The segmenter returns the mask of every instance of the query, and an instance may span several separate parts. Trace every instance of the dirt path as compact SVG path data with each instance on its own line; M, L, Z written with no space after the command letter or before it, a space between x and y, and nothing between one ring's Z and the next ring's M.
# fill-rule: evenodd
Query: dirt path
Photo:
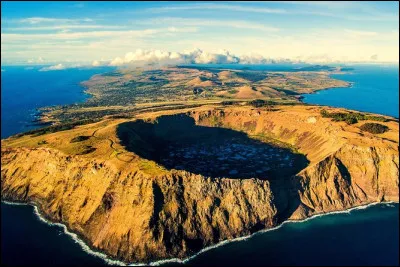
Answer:
M110 143L109 147L114 151L109 155L109 159L114 152L115 154L115 156L118 160L129 163L130 161L131 163L134 158L134 157L130 160L126 160L119 158L119 155L126 153L127 152L119 152L114 146L115 142L112 139L108 138L102 138L95 135L97 132L98 131L102 129L103 128L98 128L100 129L96 129L91 135L91 136L101 140L108 140Z

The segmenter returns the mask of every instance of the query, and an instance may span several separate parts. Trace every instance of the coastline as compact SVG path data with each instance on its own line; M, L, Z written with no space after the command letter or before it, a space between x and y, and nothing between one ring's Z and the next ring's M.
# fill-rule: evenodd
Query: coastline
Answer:
M59 105L52 105L39 107L35 108L35 117L36 118L31 121L31 125L37 126L38 128L42 127L49 126L56 124L58 121L48 117L46 113L50 111L54 108L66 106L69 106L83 104L87 103L88 100L96 96L95 95L95 94L88 92L88 86L84 85L86 84L84 83L89 81L94 77L100 75L102 75L108 73L113 70L107 70L102 72L91 75L88 79L83 80L81 80L75 84L80 88L80 92L82 99L78 101L71 103Z
M192 255L182 259L178 258L173 258L144 263L145 262L130 263L124 262L113 258L105 253L95 249L90 246L87 241L86 241L76 233L69 229L65 224L57 222L52 222L51 220L41 213L36 203L32 202L25 203L21 202L13 202L5 200L1 200L1 202L7 205L22 206L32 206L35 214L40 221L50 226L57 226L63 229L63 232L71 238L76 243L80 246L82 250L88 254L99 258L109 265L130 266L158 266L165 263L179 263L184 264L205 252L225 245L234 242L243 241L253 237L253 236L271 231L277 230L286 224L307 222L308 221L320 217L330 215L347 213L349 214L354 210L359 210L366 209L369 207L377 205L382 205L399 204L399 202L392 201L374 202L368 203L342 210L315 214L309 217L299 220L287 220L274 227L260 230L249 235L235 238L229 240L225 240L202 249L198 252Z
M106 254L91 247L86 239L86 241L77 234L70 230L66 225L57 222L53 222L41 213L39 207L34 203L16 203L1 200L6 204L11 205L28 205L33 207L35 215L37 216L39 220L51 226L57 226L62 228L64 233L70 236L74 241L74 242L79 244L82 250L91 255L103 259L107 264L114 265L137 266L152 265L157 266L166 263L185 263L191 260L201 254L212 249L223 246L229 243L246 240L258 234L271 231L278 229L287 223L296 223L305 222L312 219L326 215L345 213L349 213L353 210L364 209L374 205L385 204L398 203L400 202L374 202L350 208L345 210L316 214L301 220L287 220L272 228L264 229L247 236L239 237L229 240L225 240L210 246L204 248L193 255L183 259L174 258L145 263L128 263L112 258ZM337 88L338 87L333 87L322 89L321 90L325 90ZM318 90L308 94L313 94L319 91ZM303 104L309 104L304 102L300 100ZM87 94L84 89L83 93ZM91 77L98 75L97 73ZM352 87L351 83L348 87ZM80 86L84 88L81 84Z
M117 70L115 69L110 70L92 75L89 79L85 80L79 82L79 85L82 89L81 94L85 95L85 99L81 101L68 104L64 105L67 106L77 104L85 104L92 98L96 97L96 93L90 92L90 87L86 84L91 81L94 77L103 75L111 72ZM59 122L55 119L47 115L52 108L58 106L46 106L37 108L38 114L38 119L32 122L38 121L39 128L43 123L43 126L49 125L53 125ZM353 87L354 82L351 82L331 77L331 74L346 74L346 72L335 73L331 73L326 71L321 71L332 79L335 79L339 81L345 82L347 85L343 87L329 87L321 89L318 89L312 92L298 95L294 97L299 103L304 104L309 104L303 101L305 95L314 94L320 91L332 89L337 88L349 88ZM283 72L281 71L276 71L270 70L272 71L265 71L268 72ZM229 101L229 99L221 99L221 101ZM226 69L219 69L222 70L232 70L228 68ZM246 100L255 100L253 99L243 99ZM307 72L317 72L319 71L313 71ZM283 71L284 72L290 72L292 71Z
M346 82L348 85L344 87L330 87L313 91L313 92L308 93L299 95L297 98L301 103L305 104L309 104L311 103L308 103L304 102L305 95L309 95L316 94L321 91L324 91L332 89L343 88L353 88L353 85L356 83L350 81L340 80ZM326 105L320 105L323 106L328 106ZM316 104L312 104L313 105L318 105ZM363 111L358 111L361 112Z
M304 94L299 95L298 100L303 104L309 105L324 106L334 108L342 108L350 111L357 112L382 115L383 116L392 118L397 120L400 118L399 117L389 113L390 112L384 113L381 111L368 111L364 107L364 110L360 109L355 109L346 107L342 105L339 105L333 106L325 103L325 104L310 103L305 101L306 96L311 96L316 94L321 91L324 91L332 89L346 89L353 88L355 84L360 83L357 81L351 81L343 79L343 77L332 77L332 75L352 75L356 76L357 72L353 70L348 72L346 71L338 73L328 73L329 77L333 79L337 79L345 82L349 85L345 87L331 87L315 91L310 93ZM362 91L359 84L356 89L360 89Z

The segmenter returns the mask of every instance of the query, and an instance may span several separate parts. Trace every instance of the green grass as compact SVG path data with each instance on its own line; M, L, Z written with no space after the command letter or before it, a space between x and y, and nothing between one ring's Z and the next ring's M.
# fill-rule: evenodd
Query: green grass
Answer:
M139 164L139 167L140 169L148 174L153 175L157 175L164 174L166 171L166 169L160 166L156 163L154 161L142 159Z
M375 134L380 134L388 131L390 129L386 126L381 124L375 123L365 123L359 128L363 131L366 131Z
M79 151L76 155L83 155L91 153L95 151L97 149L91 146L85 146L84 145L83 150Z
M239 91L235 89L232 89L228 90L228 93L233 94L235 94L239 92Z
M361 113L349 112L350 113L337 112L329 113L324 109L319 113L325 118L332 118L333 121L344 121L348 124L354 124L358 122L358 121L367 120L386 122L389 120L385 118L380 116L366 115Z
M38 142L38 146L39 145L47 144L48 142L46 140L42 140Z
M89 119L81 120L69 123L65 123L57 125L53 125L51 126L33 130L22 133L15 135L15 137L21 137L25 135L30 135L34 137L46 134L51 133L68 130L75 128L76 126L88 124L100 121L101 119L99 118L97 119Z
M255 135L249 135L249 137L254 139L259 140L266 143L280 147L290 149L292 153L300 154L300 153L296 147L290 144L280 141L277 139L269 135L263 134L257 134Z

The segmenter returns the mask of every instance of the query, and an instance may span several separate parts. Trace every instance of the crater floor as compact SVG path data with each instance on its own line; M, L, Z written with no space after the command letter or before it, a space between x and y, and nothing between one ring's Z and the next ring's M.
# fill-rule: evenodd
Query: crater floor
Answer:
M197 174L212 177L275 179L281 177L295 174L307 166L308 162L304 155L293 153L290 149L273 144L266 143L250 137L245 133L225 128L200 126L195 124L194 119L186 115L165 116L159 117L154 123L141 121L129 122L119 128L120 138L129 150L141 156L154 161L168 169L185 170ZM149 145L141 144L143 142L153 145L149 150Z

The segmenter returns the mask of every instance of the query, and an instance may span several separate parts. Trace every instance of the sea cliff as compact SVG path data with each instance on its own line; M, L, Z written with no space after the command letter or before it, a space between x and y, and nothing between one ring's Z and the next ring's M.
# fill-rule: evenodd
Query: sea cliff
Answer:
M204 106L185 110L141 114L132 119L107 119L97 123L80 126L70 130L36 136L12 137L2 141L1 168L1 194L3 200L35 203L46 218L64 224L94 249L102 251L114 258L127 262L147 262L171 258L184 258L197 252L203 248L225 240L247 235L260 230L274 227L286 220L299 220L321 213L342 210L361 205L377 202L399 200L399 178L398 121L381 122L390 129L384 134L374 134L361 131L359 127L365 122L348 125L344 122L335 122L320 115L321 108L313 106L281 106L272 111L264 108ZM196 125L231 129L264 141L285 144L308 158L308 165L293 176L284 175L279 179L261 179L257 178L235 179L227 177L213 178L183 170L167 169L153 161L141 157L128 149L118 135L118 128L124 122L143 119L154 123L161 115L170 115L182 113L194 119ZM70 143L76 136L90 136L87 141ZM95 148L86 153L77 153L87 146ZM144 138L131 136L144 142Z

